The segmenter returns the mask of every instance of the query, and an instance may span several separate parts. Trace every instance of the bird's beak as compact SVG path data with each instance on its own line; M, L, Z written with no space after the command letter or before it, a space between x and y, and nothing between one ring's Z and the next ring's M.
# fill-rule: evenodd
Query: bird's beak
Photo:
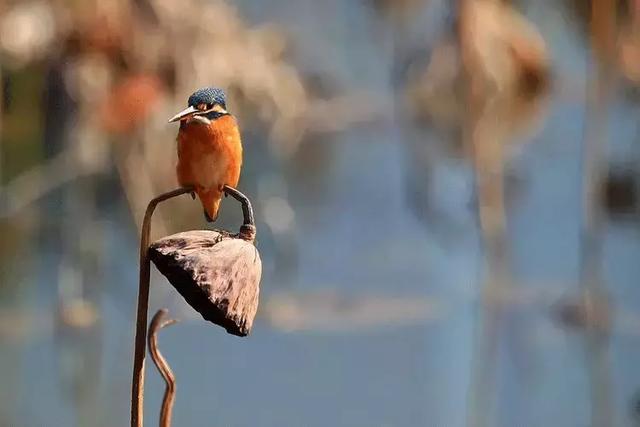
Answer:
M189 106L189 107L183 110L177 114L169 120L169 123L174 122L185 119L189 117L198 112L200 111L193 106Z

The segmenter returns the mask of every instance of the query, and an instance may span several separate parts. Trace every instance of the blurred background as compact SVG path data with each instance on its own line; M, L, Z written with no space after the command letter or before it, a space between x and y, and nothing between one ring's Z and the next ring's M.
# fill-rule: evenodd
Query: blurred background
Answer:
M636 0L388 0L323 1L245 0L118 0L112 1L8 0L0 5L0 426L120 426L128 423L138 265L139 226L148 200L175 187L176 126L166 124L196 88L213 85L226 89L229 109L240 121L245 153L240 189L252 198L258 223L257 245L263 260L260 308L251 337L241 340L200 319L157 271L152 274L150 315L163 306L182 322L161 333L160 346L178 378L174 425L269 426L640 426L640 125L640 3ZM155 214L151 238L205 226L199 202L184 196L161 205ZM151 363L147 363L146 424L156 425L164 384ZM238 204L227 198L216 226L236 231L242 219Z

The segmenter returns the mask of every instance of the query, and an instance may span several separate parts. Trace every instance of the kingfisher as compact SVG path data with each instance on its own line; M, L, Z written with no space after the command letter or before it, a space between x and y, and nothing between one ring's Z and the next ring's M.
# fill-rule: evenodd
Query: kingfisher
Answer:
M180 122L177 140L178 161L176 171L179 184L184 187L193 187L202 204L206 221L211 222L216 220L225 185L235 188L239 180L242 162L242 147L239 129L236 119L227 111L225 92L218 88L208 87L196 91L188 99L188 107L171 118L169 122Z

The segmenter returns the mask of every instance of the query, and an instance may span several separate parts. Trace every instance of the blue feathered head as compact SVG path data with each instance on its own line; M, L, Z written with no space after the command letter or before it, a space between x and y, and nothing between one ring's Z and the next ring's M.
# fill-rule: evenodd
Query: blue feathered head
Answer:
M218 88L209 87L198 90L191 95L188 100L188 107L171 118L168 122L173 122L180 121L182 124L191 122L196 123L209 124L213 121L221 117L229 115L226 109L226 97L224 91Z
M198 90L191 95L188 100L188 105L195 107L202 104L208 105L217 104L221 106L226 110L226 98L225 94L223 90L219 88L207 87Z

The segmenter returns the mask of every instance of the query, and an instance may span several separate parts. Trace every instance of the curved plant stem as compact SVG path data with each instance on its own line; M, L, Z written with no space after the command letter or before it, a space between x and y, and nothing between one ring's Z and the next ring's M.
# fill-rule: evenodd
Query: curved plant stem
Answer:
M147 334L147 323L150 280L150 260L148 256L151 222L153 213L157 205L161 202L186 193L193 193L194 189L190 187L184 187L161 194L150 201L146 210L142 225L140 244L140 257L139 284L134 355L131 402L131 427L143 427L144 373L144 368ZM243 224L240 229L239 237L248 241L254 241L256 232L253 210L250 201L243 193L232 187L224 185L224 191L240 202L243 210Z
M192 192L192 188L186 187L164 193L151 200L147 207L143 221L141 233L140 248L139 285L138 297L134 355L131 402L131 427L143 427L144 372L145 352L147 325L147 319L150 279L150 261L148 255L148 251L150 236L151 219L156 206L161 202L180 195Z
M158 343L157 332L161 329L177 322L175 319L165 319L168 313L167 309L160 309L153 317L149 328L148 337L148 347L153 361L164 380L166 385L162 403L160 418L160 427L170 427L171 423L173 405L175 400L176 381L173 373L166 360L160 352L158 348Z
M223 189L225 193L231 196L242 204L243 216L243 224L240 229L239 237L243 239L251 242L255 239L256 229L253 211L251 203L248 197L233 187L225 185Z

